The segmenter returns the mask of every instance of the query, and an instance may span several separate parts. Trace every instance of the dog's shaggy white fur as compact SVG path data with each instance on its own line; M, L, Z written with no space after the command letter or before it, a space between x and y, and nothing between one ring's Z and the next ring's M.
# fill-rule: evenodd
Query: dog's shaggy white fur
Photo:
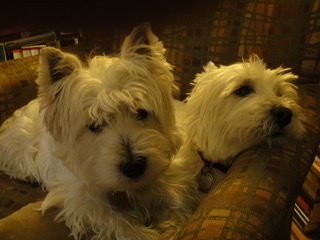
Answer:
M28 180L32 179L42 183L49 192L42 205L43 211L51 207L61 208L56 219L64 221L75 238L106 239L110 240L121 239L167 239L174 235L186 221L197 203L197 197L189 198L187 184L190 179L188 172L190 167L178 162L170 162L180 145L180 140L175 123L172 98L173 78L170 65L165 61L163 45L152 32L148 24L144 24L135 28L125 40L119 57L97 56L90 60L86 67L76 57L53 48L46 48L42 50L39 75L37 82L39 86L39 97L15 113L13 117L7 120L0 129L0 169L16 178Z
M177 120L185 132L185 142L178 155L179 158L190 158L194 159L193 165L202 166L200 155L207 163L214 162L229 165L240 152L260 143L268 142L271 146L280 142L283 138L301 140L305 134L303 109L298 105L297 87L293 82L298 78L290 70L281 67L274 69L267 68L265 63L257 55L252 55L248 60L230 65L217 67L210 61L203 72L198 74L193 82L194 87L183 105L177 102ZM224 176L214 168L213 177L219 179ZM208 177L204 177L204 181L213 181ZM210 183L203 183L206 187L210 187ZM193 168L199 172L199 168Z

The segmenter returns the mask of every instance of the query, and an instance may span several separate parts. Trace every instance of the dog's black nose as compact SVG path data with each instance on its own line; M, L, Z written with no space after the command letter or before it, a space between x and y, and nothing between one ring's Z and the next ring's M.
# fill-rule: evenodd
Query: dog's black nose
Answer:
M286 107L278 106L271 109L270 112L274 120L278 125L282 127L286 126L290 123L292 116L292 111Z
M137 156L135 157L134 157L121 163L119 166L120 171L127 177L131 179L136 179L140 177L145 171L147 166L147 158L143 156Z

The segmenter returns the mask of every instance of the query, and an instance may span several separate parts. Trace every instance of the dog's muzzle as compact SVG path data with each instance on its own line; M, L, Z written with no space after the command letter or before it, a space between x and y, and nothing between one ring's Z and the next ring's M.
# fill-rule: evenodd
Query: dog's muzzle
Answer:
M119 169L122 173L122 174L131 179L136 179L140 177L145 171L147 166L147 158L143 156L137 156L126 160L119 165Z
M270 110L270 113L274 122L277 126L275 130L271 135L272 137L276 137L282 135L283 133L283 128L288 125L291 121L292 117L292 111L288 108L281 106L276 106Z

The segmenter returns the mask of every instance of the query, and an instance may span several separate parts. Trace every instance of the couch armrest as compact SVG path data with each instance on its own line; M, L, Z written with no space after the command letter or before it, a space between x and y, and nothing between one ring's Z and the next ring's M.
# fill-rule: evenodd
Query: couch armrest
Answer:
M290 239L290 233L293 209L295 201L302 187L305 178L314 159L320 140L320 92L317 84L299 85L302 106L306 109L307 119L307 133L304 142L294 143L287 142L271 149L266 145L257 146L242 153L228 172L226 176L196 211L185 228L179 233L175 239L184 240L209 239L213 240L222 239L226 240L230 239Z
M0 219L0 239L5 240L23 240L65 240L75 240L70 236L70 230L62 223L53 223L53 219L56 214L55 210L53 209L49 211L44 216L36 209L39 209L41 205L41 201L29 204L18 211L3 219Z

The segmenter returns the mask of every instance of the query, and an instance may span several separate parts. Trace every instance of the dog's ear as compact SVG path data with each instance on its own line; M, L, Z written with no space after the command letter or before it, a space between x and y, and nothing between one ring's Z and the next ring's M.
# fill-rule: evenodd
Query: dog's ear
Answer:
M157 50L163 51L161 42L159 42L158 38L152 31L149 23L147 22L142 24L135 27L130 34L126 37L122 46L121 52L121 56L125 57L127 54L132 53L137 53L141 55L153 55L156 53L152 51L159 51ZM150 47L152 46L153 48Z
M79 59L75 56L71 54L64 53L60 50L56 48L50 47L46 47L41 50L40 62L39 71L39 76L37 81L39 86L42 90L47 88L51 85L60 80L71 74L74 70L81 67L81 63Z
M203 67L203 68L205 72L213 72L213 71L218 69L218 67L211 61L209 61L207 65Z

